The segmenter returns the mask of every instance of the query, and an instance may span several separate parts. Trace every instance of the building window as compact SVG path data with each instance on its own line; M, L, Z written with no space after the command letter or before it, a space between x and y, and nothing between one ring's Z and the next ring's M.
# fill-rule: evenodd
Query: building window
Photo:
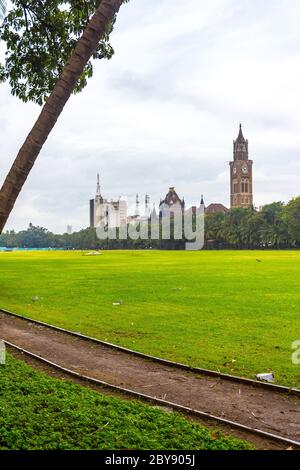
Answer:
M249 185L248 180L242 180L242 193L248 193L249 191Z

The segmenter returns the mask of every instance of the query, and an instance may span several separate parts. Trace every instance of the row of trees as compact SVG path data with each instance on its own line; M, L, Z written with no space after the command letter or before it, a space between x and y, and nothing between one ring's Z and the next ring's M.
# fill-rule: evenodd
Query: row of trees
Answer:
M300 247L300 197L291 200L287 205L280 202L273 203L265 206L259 211L253 208L245 209L232 209L226 214L219 213L205 215L205 239L207 248L295 248ZM185 240L140 240L117 240L98 240L95 228L88 228L72 234L65 234L59 235L51 233L47 229L30 225L29 229L18 233L12 231L0 234L0 246L11 248L15 247L26 248L51 248L76 249L184 249Z
M292 200L286 205L281 202L277 202L264 206L259 212L253 208L245 209L232 209L226 214L210 214L206 216L206 225L205 232L207 246L228 246L238 248L255 248L270 247L275 248L300 247L300 197Z
M118 239L99 240L95 228L87 228L72 234L54 234L42 227L30 226L28 229L17 233L14 231L8 231L0 235L0 247L15 248L44 248L89 250L100 249L184 249L184 240L140 240L142 239L134 240L129 239L123 240Z

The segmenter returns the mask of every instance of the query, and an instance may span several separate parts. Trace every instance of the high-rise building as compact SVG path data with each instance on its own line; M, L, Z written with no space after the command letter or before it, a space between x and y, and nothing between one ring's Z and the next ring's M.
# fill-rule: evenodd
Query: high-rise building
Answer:
M114 228L122 226L127 224L127 201L120 197L116 200L111 199L111 200L105 199L102 195L100 183L100 177L98 173L97 178L97 184L96 195L95 199L90 200L90 227L106 226L106 225L110 228Z

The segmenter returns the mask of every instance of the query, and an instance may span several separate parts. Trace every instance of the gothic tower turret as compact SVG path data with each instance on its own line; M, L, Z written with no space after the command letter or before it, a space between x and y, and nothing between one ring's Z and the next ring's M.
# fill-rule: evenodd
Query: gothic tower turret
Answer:
M234 149L233 154L233 160L230 164L230 173L231 195L231 208L243 207L246 208L253 206L253 174L252 169L253 165L253 161L249 159L249 154L248 141L244 138L242 130L242 125L240 124L239 134L237 140L233 144Z
M140 216L140 199L138 193L136 196L136 207L135 216L138 217Z

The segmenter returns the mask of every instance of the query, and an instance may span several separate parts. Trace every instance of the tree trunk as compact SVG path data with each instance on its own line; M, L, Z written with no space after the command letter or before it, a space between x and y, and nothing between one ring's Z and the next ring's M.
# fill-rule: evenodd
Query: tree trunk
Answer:
M8 174L0 192L0 233L1 233L13 208L17 198L40 152L50 133L54 127L87 63L96 49L100 40L104 33L107 25L112 21L122 4L124 0L102 0L100 4L85 30L55 86L53 91L44 106L34 126L26 139L17 156Z

